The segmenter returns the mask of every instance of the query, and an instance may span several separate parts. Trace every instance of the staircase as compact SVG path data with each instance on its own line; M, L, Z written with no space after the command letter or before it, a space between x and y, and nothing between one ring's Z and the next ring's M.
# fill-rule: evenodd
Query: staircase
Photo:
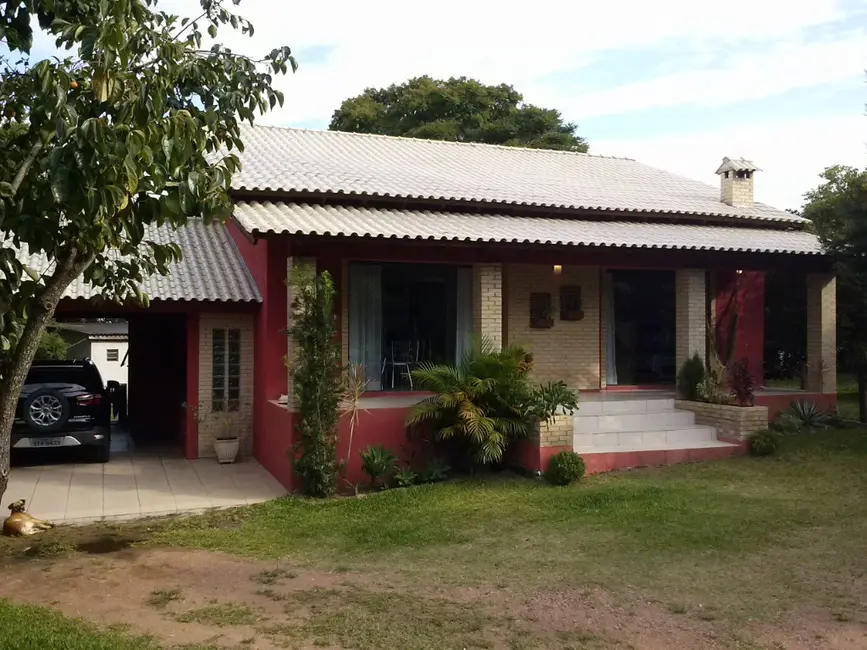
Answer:
M679 451L677 458L682 460L721 457L735 453L739 446L717 440L715 427L696 425L694 413L675 409L673 399L663 392L649 391L632 393L599 395L589 399L582 396L581 408L575 413L574 422L573 450L584 456L591 454L618 454L622 453ZM629 466L636 458L625 458L616 466ZM642 464L667 464L664 460L660 462L647 462ZM653 456L657 461L664 456L657 455ZM695 454L682 453L695 449ZM645 453L645 460L652 457Z

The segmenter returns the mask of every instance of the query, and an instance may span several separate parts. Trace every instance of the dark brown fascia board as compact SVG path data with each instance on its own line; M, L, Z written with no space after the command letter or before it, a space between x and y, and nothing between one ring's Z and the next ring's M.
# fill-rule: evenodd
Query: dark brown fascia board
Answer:
M404 260L409 261L455 263L509 263L552 264L632 268L663 268L667 269L688 268L765 270L789 270L793 272L832 272L833 260L824 254L807 254L626 247L490 242L476 242L341 236L311 236L268 233L262 237L287 238L294 253L303 256L355 259Z

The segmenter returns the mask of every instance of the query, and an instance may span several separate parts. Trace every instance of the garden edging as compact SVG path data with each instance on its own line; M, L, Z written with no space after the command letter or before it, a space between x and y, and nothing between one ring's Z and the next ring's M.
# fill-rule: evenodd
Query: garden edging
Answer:
M675 400L675 409L690 411L695 413L696 424L715 427L717 432L717 438L726 441L741 442L747 439L754 432L768 428L768 407L764 406L743 407L734 405L718 404L685 400Z

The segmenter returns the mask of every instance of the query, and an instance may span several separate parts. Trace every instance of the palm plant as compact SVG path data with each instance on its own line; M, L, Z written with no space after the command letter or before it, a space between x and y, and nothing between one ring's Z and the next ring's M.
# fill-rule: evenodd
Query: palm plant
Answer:
M497 351L489 340L482 339L466 352L457 366L426 363L413 371L413 378L420 386L435 393L414 406L408 416L408 425L413 426L428 422L433 424L437 438L442 440L461 439L470 444L472 460L478 464L491 464L501 461L510 442L528 435L536 419L547 420L559 409L571 410L577 407L577 396L560 383L534 387L529 378L532 367L532 355L517 345Z

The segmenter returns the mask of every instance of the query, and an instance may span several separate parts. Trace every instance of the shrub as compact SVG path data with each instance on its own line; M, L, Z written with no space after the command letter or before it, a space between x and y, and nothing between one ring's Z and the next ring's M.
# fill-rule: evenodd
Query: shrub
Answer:
M814 403L802 400L795 403L781 415L782 418L790 421L797 431L821 429L827 427L830 419L827 413L823 411Z
M441 482L448 478L448 473L451 469L450 466L438 460L434 459L427 464L420 476L420 481L427 483Z
M577 394L560 382L535 387L529 379L533 356L517 345L497 351L489 340L481 340L467 352L457 366L425 364L411 373L419 386L436 393L416 404L411 410L406 423L411 427L431 421L438 440L457 440L469 445L469 455L473 463L487 465L501 462L509 442L526 436L532 429L536 419L547 421L560 411L572 413L577 406Z
M704 379L705 375L704 363L699 355L696 353L692 358L685 361L677 377L677 388L680 395L683 399L694 401L699 400L699 386Z
M744 358L735 362L729 370L729 374L730 394L734 397L737 404L743 407L754 406L755 402L755 395L756 383L749 366L749 360Z
M395 471L393 478L394 482L397 487L409 487L415 484L418 478L418 474L409 468L400 468Z
M371 481L371 486L375 486L378 480L386 478L394 469L396 458L392 451L381 445L370 446L364 451L360 452L363 469L370 477Z
M749 438L749 447L752 454L758 456L765 456L774 454L777 450L779 445L779 437L777 433L769 430L761 430L752 434Z
M581 479L585 472L585 465L583 460L577 453L570 451L561 451L552 457L545 475L546 480L553 485L568 485Z
M295 469L301 480L302 491L309 496L327 497L337 490L339 467L337 448L341 380L340 369L341 351L334 314L334 285L328 272L318 274L296 265L289 280L292 287L292 325L289 330L295 352L290 367L299 415L296 424L299 441L293 450Z
M35 355L34 360L39 361L62 360L67 358L69 347L69 343L61 334L54 330L46 330L42 335Z
M707 368L704 377L697 387L698 397L699 401L715 404L729 404L731 401L730 395L726 394L721 388L721 383L715 370Z
M567 413L571 414L578 409L578 397L576 392L568 387L564 381L557 381L533 387L527 401L527 411L535 418L543 422L549 422L556 413Z

